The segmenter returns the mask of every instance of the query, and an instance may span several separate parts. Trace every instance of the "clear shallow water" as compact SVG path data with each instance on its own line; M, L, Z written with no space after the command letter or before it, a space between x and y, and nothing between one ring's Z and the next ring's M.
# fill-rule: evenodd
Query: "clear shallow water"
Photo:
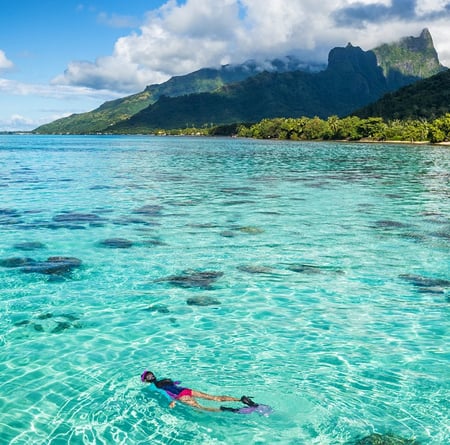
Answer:
M450 271L450 152L447 148L398 146L267 142L242 140L177 138L0 136L0 260L19 257L42 261L53 256L77 257L83 265L64 275L25 273L19 268L0 267L0 442L16 444L268 444L347 444L375 432L393 434L431 444L449 443L450 283ZM179 405L174 410L147 392L138 377L145 367L202 391L219 394L248 395L273 406L276 412L269 418L197 412ZM205 282L175 283L166 280L183 272L216 271L224 274L207 286ZM131 248L105 248L100 242L113 238L130 240ZM213 305L201 306L187 304L196 298Z

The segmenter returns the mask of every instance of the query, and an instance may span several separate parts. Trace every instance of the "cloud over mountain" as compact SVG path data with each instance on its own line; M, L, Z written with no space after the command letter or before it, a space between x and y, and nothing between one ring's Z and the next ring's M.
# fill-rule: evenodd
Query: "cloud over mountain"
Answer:
M287 54L294 54L308 61L325 61L330 47L344 45L349 41L368 49L386 41L392 41L409 34L414 35L427 26L433 35L440 35L440 40L434 41L443 64L450 64L450 33L447 29L450 15L450 1L441 0L324 0L319 3L315 0L211 0L187 0L183 2L170 0L159 9L148 13L138 31L117 39L112 54L101 57L94 61L72 61L64 73L54 79L53 83L128 92L138 91L149 84L162 82L175 75L185 74L204 67L230 63L241 63L248 59L265 59Z

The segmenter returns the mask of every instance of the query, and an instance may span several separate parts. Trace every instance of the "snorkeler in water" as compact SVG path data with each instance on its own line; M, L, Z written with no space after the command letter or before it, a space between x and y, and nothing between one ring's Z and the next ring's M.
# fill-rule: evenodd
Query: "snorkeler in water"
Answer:
M201 410L218 412L221 411L227 411L238 412L240 409L229 407L221 406L218 408L202 406L195 400L198 398L220 402L226 401L237 402L241 402L249 406L258 406L249 396L242 396L241 398L237 398L229 396L217 396L211 395L188 388L179 386L181 382L168 379L164 379L158 380L153 372L146 370L141 375L141 381L145 383L150 383L150 389L158 392L165 396L170 402L169 407L173 408L177 401Z

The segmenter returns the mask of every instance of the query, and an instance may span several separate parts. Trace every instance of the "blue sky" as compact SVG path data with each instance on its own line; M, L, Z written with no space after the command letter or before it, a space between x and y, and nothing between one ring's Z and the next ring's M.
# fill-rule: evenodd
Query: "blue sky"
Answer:
M0 0L0 130L29 130L39 125L70 114L94 109L105 101L140 91L148 84L163 82L174 75L186 74L202 67L243 62L249 58L264 59L293 54L307 61L326 61L328 51L335 46L345 46L349 41L367 50L379 44L410 35L417 36L424 27L429 28L442 63L450 67L450 0L320 0L167 0Z

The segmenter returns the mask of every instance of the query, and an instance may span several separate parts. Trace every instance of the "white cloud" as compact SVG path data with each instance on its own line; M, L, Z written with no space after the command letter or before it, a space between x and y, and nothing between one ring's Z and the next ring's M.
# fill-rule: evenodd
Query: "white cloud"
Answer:
M438 53L441 63L445 66L450 68L450 41L449 26L449 22L448 18L444 17L428 26L433 39L434 45Z
M392 5L392 0L348 0L344 2L342 2L345 6L354 5L379 5L388 6L388 7Z
M140 32L118 39L112 55L98 58L95 62L72 62L64 74L54 79L54 84L85 85L95 88L100 86L124 92L138 90L151 83L159 83L174 75L186 73L207 66L227 63L230 59L230 44L237 41L234 33L243 27L239 20L239 8L236 0L189 0L186 4L180 6L174 1L170 1L157 11L148 14L146 23L140 28Z
M18 113L13 113L13 114L0 117L0 131L27 131L32 129L37 126L35 121L31 118L22 115Z
M449 0L417 0L415 10L418 15L422 15L441 11L450 4Z
M0 71L9 69L13 67L13 63L6 57L6 55L3 50L0 50Z
M29 96L39 96L47 98L64 99L83 97L106 100L120 97L119 93L105 89L101 90L81 86L59 85L33 84L25 83L7 79L0 78L0 93L5 93L10 95Z
M13 114L15 115L12 115L9 121L9 124L13 127L20 127L29 126L34 124L34 122L30 119L18 114Z
M0 93L2 106L0 110L0 131L7 130L11 131L24 130L30 130L38 126L62 117L96 108L107 100L115 99L124 95L106 90L97 90L84 87L61 85L30 84L7 79L0 78Z
M442 26L448 16L430 17L429 13L441 12L449 2L444 0L419 0L415 3L398 0L323 0L319 3L315 0L207 0L188 0L181 4L174 0L169 0L163 7L149 13L139 31L118 39L111 55L100 57L94 62L76 61L70 63L65 73L54 79L54 85L86 86L93 89L104 88L125 93L138 91L149 84L162 82L175 75L185 74L201 68L233 62L240 63L251 58L268 58L290 54L295 54L307 61L325 61L329 50L335 46L344 46L349 41L367 50L381 43L392 41L407 35L418 35L425 26L431 30L443 64L450 65L450 27ZM336 12L343 10L340 21L336 23ZM364 19L357 20L360 14ZM381 21L379 14L384 14Z

